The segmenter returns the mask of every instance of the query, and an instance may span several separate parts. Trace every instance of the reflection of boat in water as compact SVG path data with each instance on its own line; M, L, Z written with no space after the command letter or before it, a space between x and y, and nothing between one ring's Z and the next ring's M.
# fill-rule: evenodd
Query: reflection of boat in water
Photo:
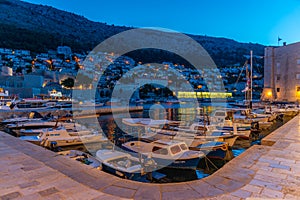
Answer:
M96 152L96 158L100 161L102 166L102 170L126 179L136 179L142 176L143 171L141 163L138 158L131 156L130 154L115 150L101 149Z
M196 168L200 160L205 157L204 153L200 151L196 151L190 150L185 142L172 141L164 140L158 140L153 142L149 143L141 141L133 141L122 144L122 147L132 152L138 153L145 157L150 156L156 162L158 166L165 167L173 168L192 169Z
M84 152L77 150L66 150L68 151L62 151L57 153L60 155L62 155L70 158L77 161L81 161L80 162L90 166L93 168L97 168L101 166L100 160L99 162L95 157L94 157Z

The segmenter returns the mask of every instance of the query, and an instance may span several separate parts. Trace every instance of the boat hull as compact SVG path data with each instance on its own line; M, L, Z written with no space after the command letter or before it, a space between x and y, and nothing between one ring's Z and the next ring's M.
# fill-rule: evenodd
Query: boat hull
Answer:
M169 168L184 169L191 169L195 170L196 169L199 162L202 157L195 157L188 159L172 159L160 158L152 156L152 159L155 161L159 168L165 167ZM130 152L134 153L138 153L138 152L131 150L133 149L126 148L124 145L122 148L127 151ZM142 153L141 155L143 159L146 159L148 156L148 154Z
M186 159L168 160L156 158L153 158L158 165L164 167L170 168L183 169L191 169L195 170L196 169L198 164L200 160L200 156L199 158Z
M194 147L190 147L191 150L195 150L204 152L205 153L207 158L214 159L218 159L223 160L227 159L226 156L228 151L229 151L227 143L223 142L208 142Z
M122 178L133 180L135 180L141 177L143 175L139 172L127 172L113 168L108 165L107 165L104 163L102 163L102 170L111 174L118 176Z

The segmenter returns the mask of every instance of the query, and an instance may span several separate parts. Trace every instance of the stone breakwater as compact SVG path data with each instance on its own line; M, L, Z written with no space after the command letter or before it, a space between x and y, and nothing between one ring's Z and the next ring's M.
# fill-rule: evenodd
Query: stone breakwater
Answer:
M35 111L39 112L42 116L44 116L50 113L55 116L64 116L74 110L71 108L57 109L46 108L44 109L26 109L6 110L0 110L0 122L3 120L18 117L27 117L28 115L31 111ZM76 117L80 117L91 116L97 114L97 115L106 114L111 114L112 112L117 113L121 113L129 111L129 112L133 112L142 111L144 107L140 106L134 106L126 107L118 106L112 107L108 106L104 106L100 108L96 108L95 110L89 109L91 108L75 108L76 110Z

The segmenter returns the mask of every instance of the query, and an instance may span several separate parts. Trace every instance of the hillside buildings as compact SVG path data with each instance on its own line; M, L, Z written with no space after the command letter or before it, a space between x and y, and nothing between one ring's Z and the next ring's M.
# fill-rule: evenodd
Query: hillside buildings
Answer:
M71 96L73 90L85 90L89 94L96 86L96 92L95 97L100 100L109 98L115 87L118 86L118 92L124 96L132 90L132 88L140 87L135 93L134 98L139 99L139 93L143 93L144 98L155 98L161 95L165 98L171 95L175 95L179 98L189 98L197 96L197 98L226 98L230 97L243 98L246 81L245 73L243 73L243 68L238 65L212 69L213 70L198 70L182 65L167 62L157 65L143 64L125 56L120 56L113 53L99 52L92 52L88 55L73 53L70 47L60 46L55 50L50 50L46 53L32 53L26 50L19 50L0 48L0 87L8 91L10 95L15 95L21 98L26 98L46 94L50 91L54 90L61 93L65 96ZM253 91L256 96L260 96L263 79L261 72L262 66L257 63L256 68L252 70L254 74L253 85ZM75 80L79 69L81 70L83 76L87 82L70 87L70 81L65 82L65 80ZM164 86L177 89L171 94ZM97 86L91 84L95 78L99 78ZM186 85L195 90L191 92L184 86ZM103 66L108 66L106 70ZM175 81L177 76L179 81ZM210 89L206 86L210 84ZM99 58L94 60L92 57ZM152 86L148 87L150 83Z
M264 88L262 96L262 100L279 101L300 101L300 42L292 44L279 47L267 47L265 50L264 78Z

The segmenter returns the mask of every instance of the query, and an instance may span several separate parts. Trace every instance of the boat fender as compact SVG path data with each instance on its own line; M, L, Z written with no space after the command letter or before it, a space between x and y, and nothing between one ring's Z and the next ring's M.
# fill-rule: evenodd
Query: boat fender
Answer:
M226 151L228 150L227 145L222 145L221 150Z

